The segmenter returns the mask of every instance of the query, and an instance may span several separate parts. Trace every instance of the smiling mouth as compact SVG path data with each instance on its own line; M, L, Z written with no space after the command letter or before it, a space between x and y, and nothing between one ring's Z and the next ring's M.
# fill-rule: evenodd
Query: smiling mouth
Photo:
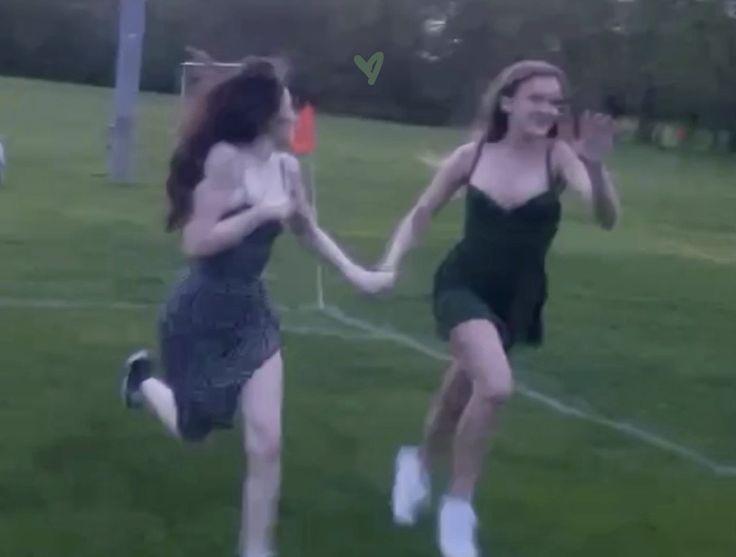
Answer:
M551 118L539 118L533 120L534 125L547 128L553 126L555 123L555 119Z

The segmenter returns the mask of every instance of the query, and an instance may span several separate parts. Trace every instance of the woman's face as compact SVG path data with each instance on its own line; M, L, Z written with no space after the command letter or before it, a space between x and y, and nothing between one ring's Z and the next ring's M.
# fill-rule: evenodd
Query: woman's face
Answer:
M531 78L520 85L513 97L502 98L502 109L509 115L509 128L522 135L536 137L546 137L550 131L560 120L564 104L564 98L560 82L556 77L548 76Z
M290 143L293 126L296 120L296 115L293 107L291 93L285 88L282 96L280 109L274 117L269 127L269 134L272 138L279 148L287 148Z

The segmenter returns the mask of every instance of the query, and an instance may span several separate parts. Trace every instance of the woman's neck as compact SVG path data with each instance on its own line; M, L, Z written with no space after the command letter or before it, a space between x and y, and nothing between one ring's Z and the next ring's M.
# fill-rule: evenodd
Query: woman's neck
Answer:
M505 136L501 141L501 143L515 150L527 150L547 140L545 138L528 134L518 129L510 128Z
M261 136L249 144L242 147L242 152L257 163L264 163L269 160L275 150L275 145L271 138L265 136Z

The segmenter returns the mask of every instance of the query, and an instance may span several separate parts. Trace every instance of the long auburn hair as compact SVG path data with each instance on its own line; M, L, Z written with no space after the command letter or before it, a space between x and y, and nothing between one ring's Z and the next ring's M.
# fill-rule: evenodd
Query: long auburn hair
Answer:
M191 213L193 192L204 176L204 165L211 148L219 142L241 145L251 143L265 132L280 108L285 88L283 70L277 61L265 58L249 58L244 61L241 70L228 78L214 82L204 89L190 106L189 112L180 130L178 143L171 158L166 187L169 209L166 221L166 230L171 231L179 229L185 224Z

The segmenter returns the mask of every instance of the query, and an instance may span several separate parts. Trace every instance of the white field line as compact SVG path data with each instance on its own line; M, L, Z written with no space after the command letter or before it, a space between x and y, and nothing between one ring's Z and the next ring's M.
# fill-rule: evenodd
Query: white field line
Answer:
M592 423L609 429L645 444L675 455L691 463L708 470L716 476L725 477L736 477L736 465L719 463L695 449L683 445L629 423L610 419L596 413L577 408L518 382L515 389L519 394L560 414ZM394 343L440 361L449 361L449 356L408 335L369 322L349 315L334 306L327 306L323 312L344 325L362 330L373 335L380 336Z
M132 311L149 310L157 308L158 304L108 301L100 301L57 299L37 299L0 297L0 308L21 308L52 310L92 310L97 309L119 311L131 310ZM368 340L385 341L384 337L358 330L351 332L345 330L344 326L339 328L321 325L292 325L286 324L281 327L286 332L306 336L324 336L340 338L346 340ZM279 306L278 311L285 314L292 313L317 313L317 308L313 306L306 306L294 308Z
M573 406L522 384L517 383L516 389L519 394L548 408L562 415L586 421L614 431L645 444L675 455L720 477L736 477L736 465L719 463L695 449L680 444L627 422L614 420ZM343 325L362 332L359 334L349 333L342 329L320 326L284 326L284 331L295 334L326 336L350 340L389 341L438 361L449 361L449 355L437 350L421 341L403 333L351 316L334 306L326 306L321 312ZM91 309L126 310L149 310L158 306L156 304L109 301L95 301L52 299L36 299L0 297L0 307L60 310ZM309 306L297 308L279 307L281 313L290 313L319 312L320 308Z

